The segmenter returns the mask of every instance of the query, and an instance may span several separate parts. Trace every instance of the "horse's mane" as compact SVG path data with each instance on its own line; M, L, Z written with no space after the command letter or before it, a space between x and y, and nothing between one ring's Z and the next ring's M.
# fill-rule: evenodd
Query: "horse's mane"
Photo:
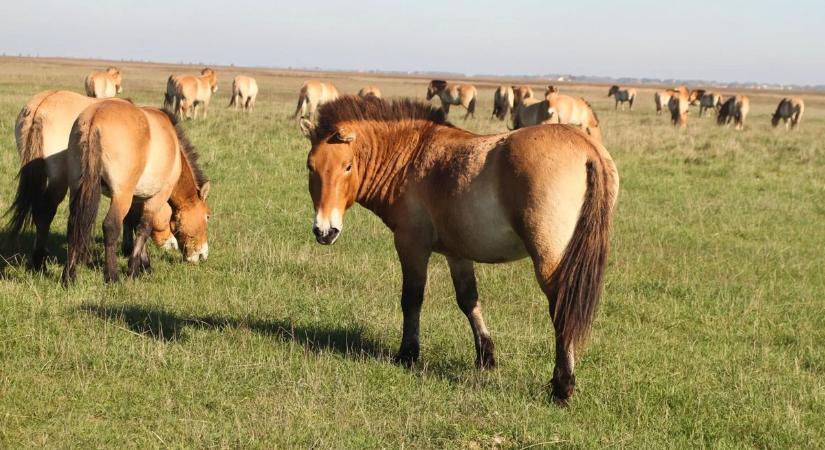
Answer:
M179 124L176 115L164 107L161 110L169 119L173 125L184 156L189 164L198 187L203 186L208 180L208 179L200 167L198 160L199 156L195 147L188 138L182 128Z
M443 110L434 107L427 103L407 98L389 101L371 96L364 97L352 96L342 96L336 100L324 104L317 110L317 130L323 135L335 132L337 123L353 121L398 122L426 121L434 124L454 127L446 119Z
M441 88L446 87L448 83L444 80L434 79L435 80L431 80L430 85L436 88Z

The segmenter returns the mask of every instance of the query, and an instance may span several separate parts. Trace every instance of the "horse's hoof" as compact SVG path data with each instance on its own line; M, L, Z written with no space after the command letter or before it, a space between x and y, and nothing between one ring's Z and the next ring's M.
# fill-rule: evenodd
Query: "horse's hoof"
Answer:
M403 366L409 368L415 363L416 363L419 357L419 349L408 348L400 350L395 359L395 363Z
M477 359L475 364L477 369L482 370L492 370L496 368L497 364L495 359L493 355L489 355L482 358Z

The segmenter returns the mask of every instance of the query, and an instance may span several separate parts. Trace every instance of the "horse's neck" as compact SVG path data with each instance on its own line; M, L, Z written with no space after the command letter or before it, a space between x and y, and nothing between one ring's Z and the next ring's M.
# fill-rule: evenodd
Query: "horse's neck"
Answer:
M185 155L180 150L181 166L181 172L178 178L178 181L172 191L169 201L176 209L180 209L191 202L194 197L198 195L198 187L190 164Z

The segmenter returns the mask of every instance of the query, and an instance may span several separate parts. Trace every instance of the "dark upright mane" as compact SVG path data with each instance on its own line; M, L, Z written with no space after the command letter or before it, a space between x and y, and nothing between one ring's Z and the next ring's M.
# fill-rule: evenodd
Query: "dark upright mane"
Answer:
M425 121L440 125L453 126L446 120L443 110L417 100L403 99L389 101L370 96L363 98L355 96L343 96L334 101L323 104L317 111L317 129L321 136L335 132L337 123L351 121L397 122L408 121Z
M169 119L174 127L184 156L188 162L199 188L205 184L208 180L208 179L200 167L198 161L199 156L195 147L185 134L184 130L180 127L176 115L164 107L161 110Z
M448 81L435 79L430 81L430 86L431 86L437 89L441 89L446 87L448 83L446 82Z

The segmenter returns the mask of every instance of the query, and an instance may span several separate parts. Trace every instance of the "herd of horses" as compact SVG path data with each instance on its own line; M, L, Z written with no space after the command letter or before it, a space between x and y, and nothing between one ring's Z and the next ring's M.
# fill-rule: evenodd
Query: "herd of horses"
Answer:
M502 263L530 257L537 281L547 298L555 335L555 366L550 385L554 400L564 404L575 388L575 356L586 340L599 304L607 258L611 225L619 188L618 169L603 144L598 117L585 99L561 94L556 86L548 86L540 99L529 86L500 86L495 90L492 117L504 121L509 113L513 125L509 132L482 136L456 127L447 120L451 104L466 109L465 118L474 115L479 91L472 85L431 80L425 98L439 97L441 108L413 99L384 100L377 86L364 86L355 96L341 95L334 84L311 80L302 85L294 116L310 145L307 162L309 192L314 211L312 231L318 244L331 245L341 237L345 212L356 202L376 214L391 229L402 272L403 331L397 362L410 365L419 358L419 322L430 256L434 251L447 257L459 309L466 315L473 333L477 368L488 369L496 366L493 340L483 320L473 263ZM162 108L137 105L114 96L122 92L122 75L113 67L86 77L86 96L68 91L47 90L32 97L19 113L14 132L21 161L16 194L10 209L7 236L13 239L33 224L36 243L28 264L34 270L45 270L48 233L58 206L70 194L66 257L61 280L65 287L74 283L77 268L90 260L97 213L103 194L112 200L103 221L104 281L118 281L117 243L128 260L127 273L131 279L151 269L146 244L150 239L162 248L179 250L184 260L195 263L208 258L209 182L198 163L198 153L178 124L179 118L207 117L211 97L218 89L217 72L206 67L199 75L173 75L168 78ZM654 94L658 114L667 106L675 125L686 126L688 106L700 104L700 116L708 109L716 110L719 123L743 127L749 106L747 96L734 95L723 102L718 94L681 87ZM233 80L229 106L251 112L259 89L254 78L240 75ZM788 98L781 101L772 120L797 127L805 107L800 98ZM607 94L615 99L615 108L632 107L638 95L634 89L612 86Z

